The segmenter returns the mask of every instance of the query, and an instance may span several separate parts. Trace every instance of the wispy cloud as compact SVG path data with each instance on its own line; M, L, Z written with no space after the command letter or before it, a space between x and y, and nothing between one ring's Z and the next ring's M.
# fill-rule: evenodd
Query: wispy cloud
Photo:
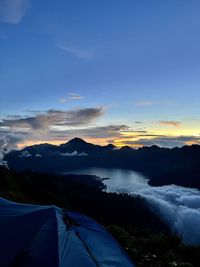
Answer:
M140 107L153 105L155 103L151 100L141 100L143 101L139 101L135 102L135 106L136 106Z
M163 125L168 126L180 127L182 124L182 122L178 121L168 121L163 120L159 121L159 124Z
M84 98L84 97L78 94L74 93L68 93L67 97L64 97L60 98L60 102L63 103L65 103L71 100L80 100Z
M148 99L144 100L136 101L135 104L134 102L135 106L142 107L156 105L169 105L173 103L173 101L163 100L153 100Z
M57 45L58 48L77 58L85 60L92 60L94 58L95 54L94 50L90 49L86 49L73 46L58 44L60 45Z
M142 121L134 121L135 124L141 124L145 122Z
M18 24L21 20L30 6L30 0L1 0L0 3L0 21L12 24Z

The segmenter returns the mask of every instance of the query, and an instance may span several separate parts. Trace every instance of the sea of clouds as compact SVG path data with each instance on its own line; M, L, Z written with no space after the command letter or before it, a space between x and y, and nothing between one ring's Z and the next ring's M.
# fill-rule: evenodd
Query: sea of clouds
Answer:
M136 193L145 198L150 205L153 209L170 227L173 232L181 236L184 243L191 245L195 245L200 244L200 191L196 189L182 187L174 185L167 185L169 186L155 187L145 186L145 188L138 189Z
M88 169L79 170L74 173L79 174L87 174L96 175L102 178L105 177L109 177L110 179L104 181L107 187L107 191L110 192L127 193L135 195L139 195L147 201L151 209L170 227L172 232L178 235L182 238L183 242L189 245L200 245L200 190L193 188L187 188L175 185L170 185L155 187L148 185L148 178L139 173L129 170L99 168L90 168Z
M144 181L144 178L136 173L136 178L134 178L134 182L131 182L131 179L124 179L119 180L115 183L113 179L105 181L107 185L109 191L124 192L135 195L139 195L145 199L153 211L170 227L172 232L179 235L182 238L183 242L189 245L200 245L200 190L193 188L187 188L175 185L170 185L155 187L150 186L147 182L149 180Z

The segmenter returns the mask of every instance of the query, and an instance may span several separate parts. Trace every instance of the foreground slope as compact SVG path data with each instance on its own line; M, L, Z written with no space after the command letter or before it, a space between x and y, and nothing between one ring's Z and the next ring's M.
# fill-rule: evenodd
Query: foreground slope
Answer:
M81 178L73 182L73 177L53 176L48 174L39 174L31 172L18 173L10 171L3 167L0 167L0 196L8 199L26 203L49 204L54 204L61 207L75 210L87 215L95 219L106 227L126 250L131 257L136 266L141 267L161 267L180 266L184 267L199 266L200 258L200 247L188 247L183 245L180 239L170 234L165 225L150 211L145 202L141 198L129 196L125 194L106 193L101 191L101 187L99 183L90 185L81 182Z

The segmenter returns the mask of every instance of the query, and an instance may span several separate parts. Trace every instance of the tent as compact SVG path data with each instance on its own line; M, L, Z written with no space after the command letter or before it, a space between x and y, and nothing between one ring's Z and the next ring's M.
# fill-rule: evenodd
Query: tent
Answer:
M127 254L104 228L91 219L79 213L59 208L55 206L46 206L22 204L13 202L0 198L0 266L3 267L81 267L132 267L134 266Z

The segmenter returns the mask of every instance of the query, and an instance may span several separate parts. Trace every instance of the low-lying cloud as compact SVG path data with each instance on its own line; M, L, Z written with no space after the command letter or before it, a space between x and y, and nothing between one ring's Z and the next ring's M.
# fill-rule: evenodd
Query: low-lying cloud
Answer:
M88 156L88 154L84 152L77 153L79 152L76 151L74 151L70 153L66 152L67 153L59 153L60 156L68 157L72 157L81 156L79 157L84 156Z
M191 245L200 245L200 233L199 229L200 221L200 192L198 189L181 187L182 186L171 185L156 187L149 186L146 179L141 175L132 171L126 171L121 172L122 179L111 178L111 181L107 180L106 182L108 190L116 192L123 192L135 195L139 195L144 198L155 213L171 228L172 232L180 236L185 243ZM130 179L123 179L124 174ZM109 177L109 174L103 174L108 177Z
M164 186L155 188L149 186L144 189L140 189L137 193L145 198L157 214L171 227L172 231L176 233L181 236L184 242L191 245L195 245L200 244L200 233L199 229L200 221L200 191L196 189L186 188L178 186L173 185Z
M18 157L23 158L33 157L32 156L32 154L25 150L21 152L19 156L18 154Z
M10 133L6 131L2 131L4 132L0 132L0 165L7 166L7 164L3 159L5 154L14 149L16 149L18 148L17 145L19 142L23 142L24 138L25 137L21 134Z
M12 133L4 133L6 134L0 133L0 151L5 151L3 152L9 151L15 149L17 149L17 145L19 142L23 142L24 138L25 138L24 135L20 134Z

